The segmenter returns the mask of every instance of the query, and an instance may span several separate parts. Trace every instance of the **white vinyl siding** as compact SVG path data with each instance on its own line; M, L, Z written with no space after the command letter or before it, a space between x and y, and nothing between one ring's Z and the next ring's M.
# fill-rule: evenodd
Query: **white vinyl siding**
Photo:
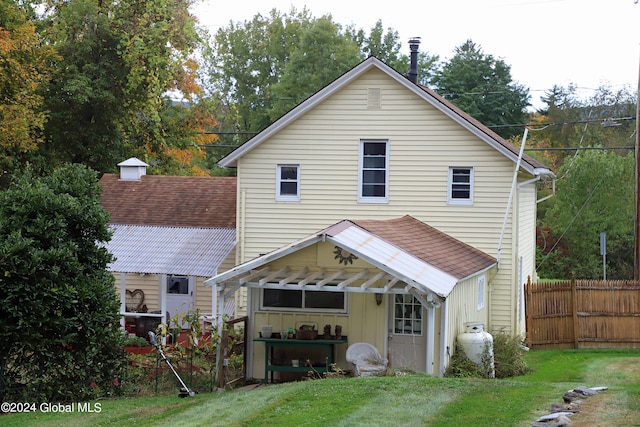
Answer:
M389 158L388 141L366 140L360 142L359 166L358 171L359 176L358 195L358 201L362 203L388 203Z
M277 177L276 180L276 201L300 201L300 168L298 164L278 164L276 172Z

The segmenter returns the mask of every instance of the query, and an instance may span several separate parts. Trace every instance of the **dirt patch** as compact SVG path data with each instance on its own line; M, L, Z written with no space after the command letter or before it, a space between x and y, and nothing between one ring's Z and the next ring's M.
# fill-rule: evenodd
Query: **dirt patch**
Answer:
M615 387L617 381L628 381L629 378L640 378L640 363L635 359L626 359L616 362L607 364L606 369L610 372L615 372L616 376L608 379L614 383L600 384L592 384L595 386L608 386L609 389L601 392L597 395L586 398L581 405L578 413L571 417L572 422L572 427L588 427L605 425L609 426L640 425L640 412L630 409L627 402L628 396Z
M580 412L571 417L572 422L572 427L591 426L605 425L603 417L610 418L609 409L612 398L610 394L603 394L609 391L605 391L598 395L590 397L584 400L580 407ZM623 425L616 422L612 423L607 425Z

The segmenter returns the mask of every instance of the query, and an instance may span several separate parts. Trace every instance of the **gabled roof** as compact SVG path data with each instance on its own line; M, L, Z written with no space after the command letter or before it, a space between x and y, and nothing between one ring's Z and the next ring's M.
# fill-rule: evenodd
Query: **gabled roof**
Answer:
M204 227L212 227L235 228L236 214L236 177L162 176L145 175L139 180L121 180L118 174L106 174L98 181L102 188L101 204L110 214L110 224L127 224L161 226Z
M108 266L108 270L114 272L181 275L207 277L216 274L219 266L227 257L235 245L235 229L227 228L160 227L133 225L116 225L110 225L113 235L112 240L105 245L108 251L116 257L115 261Z
M370 70L375 68L380 70L400 84L417 95L460 125L494 148L515 163L518 157L518 151L502 138L482 124L431 90L423 86L414 84L404 76L375 57L370 57L304 101L275 122L224 158L219 161L219 165L223 167L236 167L238 159L251 150L265 141L323 101ZM552 174L546 166L524 153L520 167L533 175L541 175Z
M372 292L407 293L407 286L424 295L446 298L458 282L486 271L497 264L494 258L409 216L388 220L365 220L355 221L345 220L289 245L239 265L206 281L204 285L213 286L230 284L253 286L288 289L318 289L317 283L332 283L337 285L331 289L348 292ZM314 271L312 265L299 273L293 273L287 268L275 272L264 266L271 262L322 241L328 241L357 256L382 271L387 275ZM382 289L368 288L374 282L387 281ZM356 279L363 279L367 285L351 286Z

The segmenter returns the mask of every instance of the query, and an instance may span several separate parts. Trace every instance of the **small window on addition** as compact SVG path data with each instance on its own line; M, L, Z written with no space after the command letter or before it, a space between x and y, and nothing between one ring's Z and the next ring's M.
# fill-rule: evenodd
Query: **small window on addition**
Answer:
M448 184L448 204L461 205L469 205L473 204L473 188L474 172L472 167L450 167L449 169Z
M296 164L280 164L277 166L276 201L300 201L300 166Z

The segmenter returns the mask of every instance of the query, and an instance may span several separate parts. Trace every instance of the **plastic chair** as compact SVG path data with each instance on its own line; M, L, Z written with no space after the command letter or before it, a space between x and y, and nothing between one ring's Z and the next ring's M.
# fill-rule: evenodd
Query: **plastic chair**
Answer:
M355 376L370 376L381 375L387 368L388 360L380 355L376 347L368 343L360 342L349 346L346 353L346 360L353 365Z

